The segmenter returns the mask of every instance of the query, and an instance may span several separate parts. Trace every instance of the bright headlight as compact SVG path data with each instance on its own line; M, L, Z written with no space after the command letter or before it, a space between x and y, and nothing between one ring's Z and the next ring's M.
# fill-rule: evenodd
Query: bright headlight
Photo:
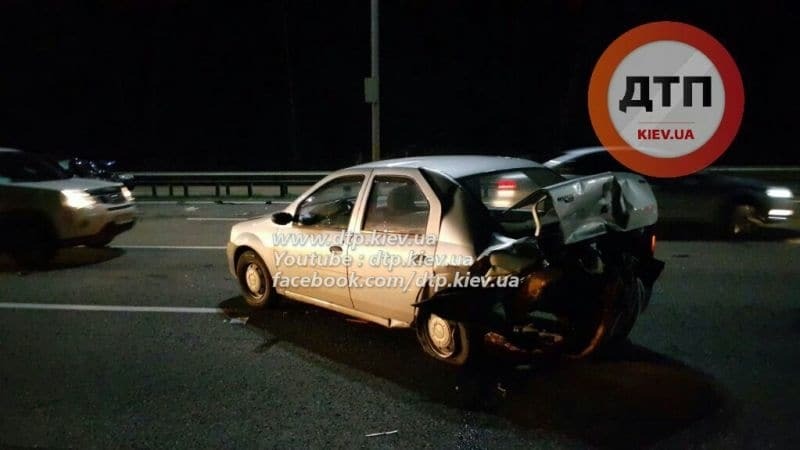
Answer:
M793 195L790 189L779 187L774 187L767 189L767 196L774 198L792 198Z
M85 208L93 206L96 202L92 197L92 196L85 192L80 190L65 190L61 192L62 196L62 202L65 206L76 209Z
M134 197L131 191L126 187L121 187L121 192L126 201L129 202L134 200Z

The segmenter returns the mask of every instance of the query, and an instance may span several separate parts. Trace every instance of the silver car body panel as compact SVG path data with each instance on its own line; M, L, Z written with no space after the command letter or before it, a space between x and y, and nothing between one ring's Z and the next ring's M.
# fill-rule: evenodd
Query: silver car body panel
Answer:
M492 230L485 226L468 233L466 224L476 219L481 213L475 210L475 200L453 179L474 174L543 166L530 160L487 156L443 156L398 159L374 162L337 171L320 180L285 208L285 212L295 215L300 204L322 186L339 177L354 175L364 175L364 183L357 197L346 233L362 233L362 223L370 188L375 177L385 175L411 178L416 181L431 206L426 232L437 237L435 248L417 248L413 250L448 256L447 261L458 260L460 256L474 259L490 245L510 241L500 236L492 236ZM540 191L552 198L566 244L592 238L610 231L625 231L654 224L658 216L655 202L648 184L640 176L624 173L606 173L567 181L548 187ZM313 296L306 292L298 292L275 286L278 293L297 300L340 312L389 327L404 327L413 322L417 309L414 305L422 299L423 288L404 293L387 289L372 293L372 297L351 294L351 303L343 303L338 292L335 297L326 298L324 290ZM278 269L274 255L276 248L273 238L275 232L292 233L318 232L293 223L278 226L268 216L233 225L227 256L230 270L235 275L235 258L238 248L247 247L257 251L273 275ZM422 173L426 170L444 175L451 189L447 199L440 198L441 194ZM417 275L423 270L444 275L467 271L468 265L448 265L413 268ZM363 276L382 276L388 274L386 268L365 266L354 269ZM391 249L361 247L352 251L353 255L369 258L368 252ZM408 247L399 250L410 252ZM427 291L428 297L435 292Z
M594 238L610 231L621 232L632 230L655 224L658 218L657 202L647 181L639 175L622 172L606 172L599 174L570 180L542 189L550 198L561 230L564 244L570 244Z

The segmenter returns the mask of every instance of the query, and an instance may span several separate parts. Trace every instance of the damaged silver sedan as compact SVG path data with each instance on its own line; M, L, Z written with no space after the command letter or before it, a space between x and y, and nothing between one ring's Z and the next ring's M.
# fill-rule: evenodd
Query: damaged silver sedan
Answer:
M315 305L388 327L413 327L425 352L438 359L458 366L474 359L492 347L525 357L546 354L582 357L609 343L625 339L649 301L653 285L664 265L654 258L657 205L648 183L638 174L610 172L565 181L560 175L530 160L489 156L435 156L379 161L332 172L279 213L233 226L227 251L229 266L251 308L263 308L275 302L279 296Z

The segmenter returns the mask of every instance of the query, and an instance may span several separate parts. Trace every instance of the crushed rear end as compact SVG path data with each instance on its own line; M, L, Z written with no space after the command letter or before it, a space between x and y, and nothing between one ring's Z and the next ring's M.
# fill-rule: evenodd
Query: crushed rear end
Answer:
M664 267L664 263L654 258L655 237L654 228L658 217L657 204L647 180L635 174L608 172L562 182L536 191L516 207L529 210L533 220L529 235L514 239L496 234L469 269L469 273L493 280L490 287L450 287L432 294L415 305L445 319L466 324L476 331L490 347L524 359L543 354L560 354L576 357L586 356L602 346L625 339L630 332L639 314L647 308L654 283ZM515 277L515 283L500 282Z

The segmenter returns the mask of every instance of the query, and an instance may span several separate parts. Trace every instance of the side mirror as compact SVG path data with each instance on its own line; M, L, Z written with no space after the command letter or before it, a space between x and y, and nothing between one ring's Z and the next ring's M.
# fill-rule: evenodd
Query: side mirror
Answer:
M294 218L292 214L283 211L272 214L271 218L274 223L280 225L285 225L292 222Z

